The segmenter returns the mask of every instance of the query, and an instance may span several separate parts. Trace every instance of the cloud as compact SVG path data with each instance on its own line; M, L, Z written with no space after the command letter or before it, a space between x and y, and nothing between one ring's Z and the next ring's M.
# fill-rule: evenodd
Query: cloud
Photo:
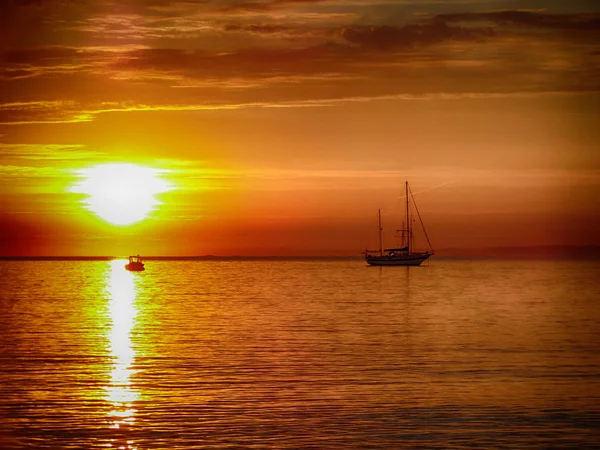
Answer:
M12 144L0 143L0 161L5 161L8 159L46 161L65 161L88 160L105 156L105 154L100 152L87 150L83 145L33 144Z
M344 51L338 51L335 45L320 45L311 47L294 49L252 48L226 53L211 53L204 50L187 51L179 49L149 49L132 52L123 58L110 65L109 69L124 76L129 73L133 78L137 72L146 75L150 73L162 74L172 80L171 74L181 78L206 79L249 79L278 77L320 73L325 71L329 72L332 67L327 61L339 63Z
M13 68L15 69L0 69L0 80L8 80L26 78L31 77L36 75L36 72L32 70Z
M383 50L388 50L402 48L411 48L416 45L429 45L451 40L468 41L489 36L493 33L488 29L470 29L450 26L442 21L434 21L433 23L408 25L400 27L386 25L380 26L351 26L342 30L342 37L352 43Z
M34 177L37 178L62 178L70 172L67 169L48 166L43 167L33 166L11 165L0 165L0 181L5 181L8 179L15 179L20 178L28 180Z
M438 16L440 20L448 22L480 22L487 21L503 27L516 25L539 29L560 30L568 30L581 32L590 31L596 33L600 33L600 14L552 14L544 12L534 11L510 10L503 11L477 12L454 14L445 14Z
M61 31L71 40L61 45L49 38L47 45L6 45L0 56L0 124L90 122L100 113L137 111L231 109L254 107L298 107L324 105L349 99L426 98L430 95L453 97L476 95L512 95L600 91L598 49L598 14L562 14L534 11L507 10L438 14L409 14L401 19L393 15L382 21L391 4L370 5L382 13L369 20L369 2L274 1L250 2L253 8L287 8L283 13L229 14L217 9L245 7L245 2L204 2L155 0L113 5L114 9L106 10L109 3L39 2L29 8L57 8L55 14L48 15L44 33L31 38L56 37ZM433 12L431 4L422 7Z
M102 65L110 58L114 58L115 52L102 51L92 48L83 50L79 48L53 46L49 47L43 46L42 47L7 50L0 53L0 62L3 67L0 71L0 79L10 80L15 79L35 77L47 75L52 76L59 74L73 74L79 72L89 72Z
M282 9L290 6L313 5L324 3L335 3L335 1L329 0L258 0L254 1L247 1L227 2L220 8L222 11L233 12L244 12L267 11L278 9Z
M345 103L361 103L392 100L415 101L475 99L526 98L545 96L554 97L560 96L587 95L593 91L574 92L554 90L541 92L520 91L515 92L444 92L415 94L411 93L333 97L296 100L281 100L229 103L198 103L179 104L157 103L153 104L119 103L78 104L70 101L68 109L45 108L36 102L31 104L22 103L23 111L13 105L0 125L12 125L91 122L99 115L113 113L175 112L184 112L220 110L235 110L255 108L304 108L327 107ZM2 110L4 105L0 105L0 119Z
M276 35L291 38L302 36L314 37L319 36L330 36L334 30L311 28L304 26L281 24L248 24L230 23L223 26L223 31L232 32L245 33L259 35Z
M11 124L15 125L19 124L42 123L65 123L91 121L91 116L84 111L80 103L72 101L38 101L34 102L19 102L0 104L0 124Z
M26 65L41 66L56 65L57 62L61 63L67 60L77 57L77 50L74 48L51 46L49 47L41 47L26 49L18 49L5 51L1 55L1 61L7 65Z

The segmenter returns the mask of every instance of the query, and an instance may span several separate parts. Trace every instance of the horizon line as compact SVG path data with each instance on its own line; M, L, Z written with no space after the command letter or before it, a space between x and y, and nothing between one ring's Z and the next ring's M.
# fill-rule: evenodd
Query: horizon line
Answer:
M600 257L600 245L594 244L587 245L545 245L523 246L487 247L449 247L438 249L432 256L440 258L488 258L527 257L561 257L577 256ZM238 260L247 259L337 259L353 260L362 259L361 251L354 255L328 255L324 254L306 255L216 255L212 254L196 255L155 255L141 256L146 260L187 260L234 259ZM101 260L106 261L110 260L127 259L129 255L0 255L0 260ZM517 254L510 255L511 251Z

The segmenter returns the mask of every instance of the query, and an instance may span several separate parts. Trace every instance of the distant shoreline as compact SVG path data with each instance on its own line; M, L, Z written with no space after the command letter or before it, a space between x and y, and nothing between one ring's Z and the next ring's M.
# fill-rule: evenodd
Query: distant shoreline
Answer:
M499 247L477 248L449 248L437 250L435 254L435 259L575 259L600 259L600 246L533 246L529 247ZM210 255L186 256L142 256L144 260L167 261L201 261L272 260L310 261L315 260L345 260L350 261L361 260L363 256L336 256L332 255L294 256ZM0 255L0 260L5 261L107 261L124 259L128 256L46 256Z

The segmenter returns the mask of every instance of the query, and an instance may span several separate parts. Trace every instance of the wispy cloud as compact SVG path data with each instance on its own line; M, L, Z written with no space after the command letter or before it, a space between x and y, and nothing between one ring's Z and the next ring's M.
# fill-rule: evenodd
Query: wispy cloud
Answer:
M13 159L44 161L63 161L88 160L105 156L102 152L88 150L82 145L34 144L12 144L0 143L0 160Z
M275 101L235 103L173 104L161 104L113 103L83 104L79 105L75 102L71 102L64 108L47 107L43 104L34 103L30 104L26 103L20 104L24 108L19 113L19 106L12 105L7 109L13 117L22 117L22 120L15 121L5 120L0 125L51 124L89 122L93 121L99 114L122 113L165 112L235 110L258 108L302 108L329 107L345 103L360 103L395 100L416 101L475 99L530 98L543 96L548 97L584 95L600 91L548 91L536 92L531 91L513 92L448 92L413 94L394 94L320 98L291 101ZM2 109L4 105L0 105L0 118Z
M10 165L0 165L0 181L4 182L6 180L22 178L30 181L35 178L62 178L70 173L67 168L59 168L51 166L46 166L42 167L38 166Z
M35 101L33 102L16 102L0 104L0 124L5 125L14 125L44 123L73 123L91 121L93 116L86 112L80 103L73 101Z

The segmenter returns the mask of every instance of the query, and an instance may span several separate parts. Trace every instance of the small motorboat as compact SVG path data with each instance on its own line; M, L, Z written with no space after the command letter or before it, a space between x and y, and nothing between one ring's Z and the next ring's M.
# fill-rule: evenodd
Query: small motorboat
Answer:
M129 263L125 265L125 268L130 271L144 271L145 269L144 265L140 256L136 255L137 256L129 256Z

